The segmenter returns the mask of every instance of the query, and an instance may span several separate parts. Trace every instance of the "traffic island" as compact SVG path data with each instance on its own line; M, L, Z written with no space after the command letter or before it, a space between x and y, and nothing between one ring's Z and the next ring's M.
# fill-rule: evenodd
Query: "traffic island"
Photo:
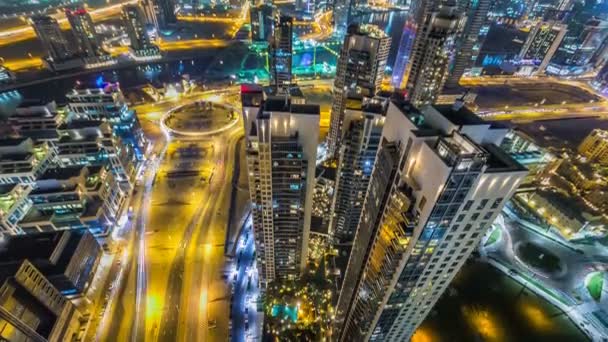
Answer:
M548 250L540 246L530 242L526 242L516 246L516 253L522 262L529 266L546 274L556 274L561 272L564 270L564 266L560 259L554 254Z
M585 280L585 286L590 296L596 301L600 301L603 289L604 277L604 272L593 272L588 274Z

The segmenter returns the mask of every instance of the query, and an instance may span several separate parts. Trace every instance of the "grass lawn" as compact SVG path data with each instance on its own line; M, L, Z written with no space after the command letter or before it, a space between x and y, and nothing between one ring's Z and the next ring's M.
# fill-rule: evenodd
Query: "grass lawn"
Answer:
M498 226L494 227L494 228L486 242L484 243L484 247L494 244L500 237L502 233L500 228Z
M604 276L602 272L595 272L587 277L586 287L589 293L594 300L599 301L601 297L603 286L603 276Z
M562 268L559 258L548 250L531 242L524 243L518 248L517 253L521 258L524 262L531 266L550 273L559 272Z

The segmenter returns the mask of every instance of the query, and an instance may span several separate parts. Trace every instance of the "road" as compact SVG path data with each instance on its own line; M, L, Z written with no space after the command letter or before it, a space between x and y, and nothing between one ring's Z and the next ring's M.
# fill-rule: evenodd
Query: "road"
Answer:
M34 38L35 34L32 27L23 25L23 26L13 27L0 31L0 46L9 45L16 42ZM122 9L122 5L127 4L133 4L138 2L138 0L129 0L118 4L114 4L101 8L88 10L92 17L93 21L100 21L109 18L114 18L120 15ZM63 30L69 29L69 24L63 13L55 16Z
M262 314L256 311L256 302L259 298L258 277L257 270L255 266L255 244L250 220L249 219L238 241L237 252L236 258L230 266L228 274L228 278L234 288L231 302L230 313L232 323L231 342L241 342L257 340L262 336L261 325Z

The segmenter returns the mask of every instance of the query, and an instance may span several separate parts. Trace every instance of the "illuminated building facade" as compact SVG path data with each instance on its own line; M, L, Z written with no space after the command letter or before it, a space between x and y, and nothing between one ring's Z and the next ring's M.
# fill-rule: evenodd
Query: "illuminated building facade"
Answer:
M25 216L31 207L32 204L28 197L28 196L32 189L32 184L13 183L0 185L0 236L5 235L13 235L24 234L21 228L18 224Z
M604 165L608 165L608 131L600 129L594 129L581 143L578 148L578 152L589 160L596 161Z
M90 14L83 8L81 8L74 10L66 10L65 14L71 27L79 49L82 54L87 57L97 57L105 54L102 48L100 40L97 34Z
M296 279L305 265L307 255L314 185L316 154L318 141L319 105L293 104L288 97L271 97L264 99L260 88L254 86L242 85L243 112L246 134L247 149L246 149L250 196L253 207L253 224L255 233L257 266L260 277L260 285L264 287L275 279Z
M417 105L434 103L442 90L447 77L450 59L461 18L459 8L452 5L444 4L433 10L429 3L428 8L421 9L420 19L410 63L409 74L407 78L406 91L411 102Z
M334 31L340 36L347 34L347 29L351 23L351 19L352 13L356 4L356 0L335 0L333 3L333 11Z
M31 184L43 173L49 168L55 157L54 149L46 142L36 142L29 138L21 137L23 138L12 138L0 139L0 184L14 184L18 183Z
M446 81L446 87L454 88L458 86L458 82L467 69L470 69L474 64L479 52L479 40L481 28L488 21L488 13L492 2L489 0L471 0L460 3L459 10L463 13L466 20L464 27L460 33L455 45L455 56L449 71L449 75Z
M275 87L278 92L287 92L292 83L292 59L293 37L293 18L288 16L280 15L275 16L274 28L270 40L269 46L271 86Z
M591 81L591 85L596 89L605 95L608 94L608 63L605 63L603 67L600 69L595 78Z
M131 49L138 50L147 49L152 47L145 25L145 16L143 10L139 5L135 4L136 5L124 5L122 11L122 17L125 28L131 44Z
M267 44L270 40L272 36L275 18L277 15L277 8L270 4L259 4L261 5L251 7L250 12L251 38L253 44Z
M374 164L385 119L385 115L389 100L382 98L367 99L357 98L348 98L344 118L344 136L339 153L339 157L332 222L331 226L336 242L348 249L348 245L352 243L356 231Z
M45 52L50 60L58 62L68 60L74 57L75 51L70 48L69 44L58 23L57 20L49 16L34 16L30 18L31 24L42 45Z
M533 65L534 73L543 73L545 69L556 52L566 33L566 26L557 22L538 22L531 30L526 41L523 46L519 56L523 64L527 63ZM527 74L530 72L525 71L522 73Z
M336 328L340 341L408 341L477 245L488 228L528 172L497 146L508 131L485 122L460 104L436 106L426 105L418 110L410 104L393 101L389 106L378 153L336 309Z
M408 20L405 25L403 31L399 44L399 46L393 69L391 83L395 89L405 89L407 81L407 75L409 74L410 58L416 35L416 23L412 20Z
M177 23L177 18L175 12L175 5L173 0L151 0L155 1L157 10L157 19L160 27L165 28L170 25Z
M333 157L339 148L343 133L344 117L347 99L352 95L371 98L379 91L386 66L386 63L390 49L391 39L379 27L372 25L350 25L340 53L334 85L333 99L330 122L330 130L328 136L328 155Z

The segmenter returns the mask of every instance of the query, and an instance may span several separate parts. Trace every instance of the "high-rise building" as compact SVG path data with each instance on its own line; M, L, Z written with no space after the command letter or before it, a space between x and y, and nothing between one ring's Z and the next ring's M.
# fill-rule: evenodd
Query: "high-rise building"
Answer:
M145 20L146 24L152 26L157 32L159 29L158 14L158 8L154 0L141 0L141 6L143 10L145 16Z
M446 81L446 87L454 88L458 86L458 83L465 71L473 66L480 50L479 39L481 29L488 19L488 13L492 2L489 0L462 0L458 4L461 12L464 13L466 21L464 27L460 33L455 45L455 54L448 77Z
M157 15L158 20L160 28L164 28L170 25L177 23L177 18L175 12L175 5L173 0L152 0L156 1Z
M351 22L352 16L352 12L356 4L356 0L333 0L333 11L334 31L340 36L347 34L347 30Z
M434 103L439 95L446 80L450 58L461 18L458 7L445 3L434 9L430 5L420 10L419 22L414 47L410 61L409 74L407 78L406 89L409 100L416 105Z
M391 84L396 89L405 89L407 80L407 76L409 72L411 53L414 45L416 34L416 25L415 21L409 18L404 25L403 32L400 40L397 54L393 68Z
M55 61L58 62L70 59L74 57L74 50L70 48L70 46L65 36L61 30L57 21L57 20L49 16L33 16L30 20L31 24L43 47L45 53L51 61Z
M531 30L526 41L523 46L519 56L522 61L530 63L534 66L534 73L543 73L559 46L567 31L567 27L561 23L555 22L538 22Z
M105 54L102 48L100 40L97 34L90 14L83 8L78 8L80 9L72 10L66 9L65 14L71 27L79 49L82 54L87 57L97 57Z
M276 279L293 279L299 276L305 264L307 254L315 174L316 154L318 142L319 105L295 104L287 97L270 97L264 100L261 88L255 86L243 85L241 89L243 104L243 117L245 124L250 195L253 206L253 221L256 243L256 256L261 285L265 286Z
M409 103L394 102L389 105L378 152L336 309L336 328L340 341L408 341L475 248L486 231L528 171L496 146L508 131L485 122L464 107L447 105L437 106L426 105L419 111Z
M591 85L600 92L604 94L608 94L608 63L605 63L601 69L598 72L595 78L591 81Z
M272 36L275 17L277 16L277 8L270 4L259 4L261 5L251 7L250 12L251 37L252 43L262 44L268 44Z
M122 17L125 28L130 41L132 50L141 50L148 49L152 47L145 25L145 15L141 7L136 4L131 5L124 5L122 11Z
M390 48L391 40L381 29L373 25L350 25L339 56L334 86L334 90L328 139L328 155L333 156L338 151L343 132L344 113L346 106L346 102L350 95L372 98L380 88Z
M354 237L362 209L379 144L385 119L388 100L383 98L364 99L360 98L349 98L346 103L343 127L344 135L339 153L339 157L333 209L333 214L331 227L333 235L342 250L348 251Z
M270 68L270 73L271 85L277 89L277 92L287 92L292 83L292 58L293 36L293 18L291 17L277 14L275 17L274 28L269 44Z

